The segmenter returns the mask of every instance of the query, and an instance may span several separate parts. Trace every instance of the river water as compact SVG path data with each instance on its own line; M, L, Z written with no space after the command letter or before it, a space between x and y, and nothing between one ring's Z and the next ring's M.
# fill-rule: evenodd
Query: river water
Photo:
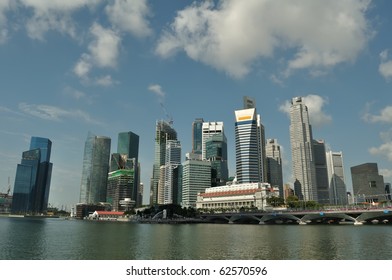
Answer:
M345 225L249 225L227 224L181 224L177 225L161 224L143 224L116 222L106 222L52 219L0 218L0 259L5 260L156 260L333 260L392 260L392 225L365 225L361 226Z

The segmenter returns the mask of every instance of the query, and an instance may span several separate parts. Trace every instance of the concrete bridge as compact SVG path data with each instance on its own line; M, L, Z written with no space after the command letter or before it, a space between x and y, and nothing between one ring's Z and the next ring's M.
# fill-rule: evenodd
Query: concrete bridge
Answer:
M217 223L242 224L297 224L301 225L312 224L351 224L355 225L370 224L392 224L392 209L388 208L378 208L376 209L350 209L334 210L288 211L275 211L250 212L220 213L210 214L204 213L199 216L206 222Z

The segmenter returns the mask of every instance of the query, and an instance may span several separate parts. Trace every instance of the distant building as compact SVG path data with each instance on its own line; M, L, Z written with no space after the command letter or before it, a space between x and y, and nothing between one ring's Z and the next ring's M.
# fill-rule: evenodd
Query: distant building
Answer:
M106 201L112 205L112 211L126 211L131 207L135 207L136 201L131 199L135 186L134 182L135 178L134 169L122 169L110 172L108 178L107 195L107 199ZM124 202L127 198L131 203L126 205Z
M52 143L48 138L35 137L31 137L30 150L23 152L22 157L21 164L18 164L16 174L13 195L12 208L11 212L14 213L27 214L25 213L34 214L45 213L47 209L48 203L52 170L53 165L50 161Z
M203 125L204 121L203 118L196 118L194 122L192 124L192 153L198 155L200 155L200 159L201 159L202 153L202 143Z
M329 187L330 199L331 204L339 205L343 205L348 203L348 197L344 173L343 156L342 152L334 152L330 151L326 153L328 172Z
M391 191L391 183L385 183L385 192L387 200L390 200L388 201L392 200L391 193L392 189Z
M281 148L276 139L267 139L266 144L267 171L267 182L271 184L271 186L277 186L279 189L279 193L282 198L284 197L283 183L282 164L282 157Z
M101 136L97 136L89 132L85 143L83 163L82 176L81 182L79 203L90 204L94 204L106 201L107 189L107 184L109 168L109 164L111 140L109 137Z
M284 198L285 202L286 200L289 196L293 196L295 195L294 191L290 186L289 184L284 184L283 188L284 190L283 189L284 193Z
M314 161L315 165L316 176L317 192L317 201L321 204L330 204L329 186L327 165L326 156L325 142L322 140L313 140Z
M207 139L205 143L206 149L205 155L207 161L211 162L211 182L210 186L222 186L226 184L228 179L228 167L227 156L228 158L227 149L227 140L224 132L215 134Z
M158 204L158 199L159 193L158 195L160 180L164 175L163 173L161 177L161 169L164 173L164 169L160 167L165 165L166 153L166 142L170 140L177 140L177 133L172 126L172 124L162 120L161 121L157 121L156 125L155 138L155 155L153 169L153 175L151 179L150 186L151 193L150 196L150 204L154 205Z
M196 206L197 194L206 190L204 189L211 187L211 162L207 161L198 160L192 159L187 159L182 165L183 170L182 187L182 201L181 205L184 207L191 207L195 208Z
M205 160L206 158L206 141L212 136L217 134L224 135L224 126L223 122L204 122L202 125L202 159Z
M353 194L355 197L357 203L366 202L370 203L375 202L379 202L387 200L387 197L385 193L385 186L383 176L379 175L377 163L366 163L351 167L351 172L353 188Z
M265 149L264 128L261 123L260 117L257 113L255 108L236 110L235 115L236 120L235 125L235 136L236 158L236 170L237 178L239 183L253 183L266 181L265 166L266 159L265 158Z
M220 209L239 210L242 208L253 208L255 207L260 210L264 210L268 207L267 198L279 196L279 189L276 187L272 187L267 183L245 183L243 184L235 184L224 186L208 188L203 192L199 193L197 197L196 207L199 209Z
M312 130L309 119L308 109L301 97L296 97L291 100L290 115L290 138L292 154L292 158L295 193L300 200L311 201L318 201L317 191L316 172L313 148L313 141Z

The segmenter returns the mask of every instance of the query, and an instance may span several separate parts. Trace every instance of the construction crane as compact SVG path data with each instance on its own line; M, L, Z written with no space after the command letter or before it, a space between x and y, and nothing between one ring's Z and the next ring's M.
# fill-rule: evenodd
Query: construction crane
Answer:
M163 103L164 102L160 102L160 105L166 117L169 124L172 125L173 123L173 119L171 115L169 115Z

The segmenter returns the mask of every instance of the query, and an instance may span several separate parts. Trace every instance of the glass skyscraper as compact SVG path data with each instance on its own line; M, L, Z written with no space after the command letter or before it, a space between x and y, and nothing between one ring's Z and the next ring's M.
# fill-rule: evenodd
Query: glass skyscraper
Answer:
M308 109L301 97L296 97L292 99L290 110L290 138L292 155L293 173L295 184L295 194L300 200L311 201L318 201L317 192L316 172L313 148L313 140L312 131L309 119Z
M33 214L44 213L47 209L50 187L52 168L53 165L50 161L52 143L48 138L32 137L30 144L30 150L23 152L22 157L21 164L18 164L16 173L12 206L11 212L14 213L27 214L25 213Z
M158 203L158 186L161 176L161 166L165 166L166 152L166 142L169 140L177 140L177 133L172 126L172 124L162 120L156 122L155 141L155 156L153 168L153 175L150 182L151 190L151 197L150 202L153 206Z
M106 202L107 188L109 164L111 140L109 137L101 136L97 136L89 132L85 144L82 175L79 202L86 204L96 204L100 202Z
M343 161L343 152L334 152L330 151L326 153L328 172L329 185L330 203L337 205L343 205L347 203L347 190L345 182L344 170Z
M266 144L267 171L267 182L271 184L271 186L279 186L279 194L282 199L284 197L283 184L282 161L282 155L281 148L276 139L267 139Z
M227 151L227 141L226 137L223 132L218 134L215 134L208 138L205 143L206 147L206 158L211 164L211 187L220 186L224 186L228 179L228 174Z
M192 153L194 154L201 155L202 153L202 132L203 122L204 122L203 118L197 118L192 124Z

